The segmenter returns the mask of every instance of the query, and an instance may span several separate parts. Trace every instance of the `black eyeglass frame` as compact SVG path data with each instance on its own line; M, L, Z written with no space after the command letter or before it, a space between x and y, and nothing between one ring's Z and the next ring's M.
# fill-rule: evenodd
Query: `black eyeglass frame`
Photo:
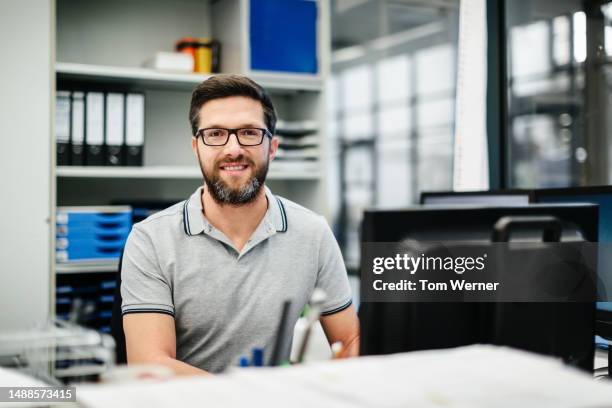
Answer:
M253 127L243 128L225 128L215 127L213 128L207 128L199 129L196 134L196 138L201 138L203 143L207 146L216 147L225 146L229 141L231 135L234 134L239 144L239 145L247 147L257 146L262 144L265 136L272 138L272 134L268 129L264 128L257 128ZM228 132L226 140L223 144L207 144L203 135L204 131L213 129L216 130L224 130ZM248 129L258 130L262 131L262 135L259 143L255 144L244 144L240 141L240 137L238 135L238 131Z

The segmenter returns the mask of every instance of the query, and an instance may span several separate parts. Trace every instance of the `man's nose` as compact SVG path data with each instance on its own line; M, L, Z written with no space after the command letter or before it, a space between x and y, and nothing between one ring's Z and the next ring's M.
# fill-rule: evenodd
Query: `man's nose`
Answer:
M225 153L232 156L236 156L242 153L242 147L239 142L238 139L237 133L234 132L229 134L229 138L227 143L225 146Z

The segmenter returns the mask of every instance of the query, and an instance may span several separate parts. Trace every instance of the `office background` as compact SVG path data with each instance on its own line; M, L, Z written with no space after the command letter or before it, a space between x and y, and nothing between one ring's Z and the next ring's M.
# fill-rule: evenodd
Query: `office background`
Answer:
M421 192L453 189L456 84L461 1L457 0L419 1L330 0L318 2L317 69L305 79L259 75L249 65L248 31L244 25L246 1L101 1L4 1L0 34L3 53L1 121L5 153L2 162L2 260L1 288L0 307L16 311L3 316L2 326L11 327L39 321L55 310L57 277L64 272L55 265L55 220L57 207L76 205L106 205L133 200L181 200L199 181L199 172L189 152L186 112L189 92L197 82L179 76L162 78L138 72L143 61L159 50L172 50L175 41L187 35L220 39L222 47L222 71L249 73L271 91L283 120L315 131L315 159L296 164L293 160L280 161L271 169L270 184L275 191L327 215L341 244L349 268L354 269L358 261L358 235L363 209L370 207L403 207L417 203ZM487 132L490 188L530 188L610 184L607 105L609 96L608 61L612 51L612 8L602 1L491 1L486 1L487 53ZM144 93L146 101L143 168L107 168L57 165L55 138L55 93L65 86L75 91L92 82L100 91L131 90Z

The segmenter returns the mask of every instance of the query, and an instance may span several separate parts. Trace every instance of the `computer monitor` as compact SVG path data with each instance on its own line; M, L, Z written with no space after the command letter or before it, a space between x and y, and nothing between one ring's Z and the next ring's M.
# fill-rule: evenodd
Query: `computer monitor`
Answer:
M539 189L533 191L533 202L546 204L551 203L590 203L599 205L599 224L597 242L608 243L612 243L612 186L601 186L599 187L585 187L565 188Z
M612 186L596 186L590 187L557 188L533 190L533 202L542 203L591 203L599 205L599 225L597 242L612 245ZM600 285L606 286L608 291L612 290L612 253L605 248L600 253L599 263L600 265L599 271ZM597 308L606 313L612 313L612 302L597 302ZM600 291L605 291L605 288L599 287Z
M512 205L525 205L531 202L531 190L517 190L472 191L468 192L442 191L434 192L422 192L420 198L420 204L425 205L454 205L467 204L507 206Z
M365 355L453 347L477 343L489 343L509 346L560 357L568 363L592 371L594 347L593 343L595 303L468 303L362 302L359 311L361 326L361 353ZM553 204L549 205L509 206L473 206L421 207L397 211L365 211L362 232L362 242L399 242L408 238L423 241L487 241L491 239L494 224L503 216L547 215L555 217L563 222L563 240L574 240L578 237L586 241L596 241L598 234L598 207L591 204Z

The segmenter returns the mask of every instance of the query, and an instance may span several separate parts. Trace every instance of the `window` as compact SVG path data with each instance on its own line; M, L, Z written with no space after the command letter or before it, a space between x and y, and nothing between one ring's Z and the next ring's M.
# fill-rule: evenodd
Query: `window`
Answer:
M374 206L380 208L405 207L417 202L421 191L452 189L452 171L456 58L459 0L444 0L431 5L421 1L383 2L372 0L357 2L332 1L332 26L333 44L331 94L329 118L332 143L336 143L338 181L335 185L340 186L341 198L338 203L337 232L348 265L355 267L359 261L359 228L364 209Z
M517 188L558 187L610 183L611 169L609 131L611 124L607 116L611 85L610 56L612 52L612 4L595 1L576 2L565 0L554 1L535 0L531 1L506 1L506 31L508 35L508 83L507 140L508 148L506 186Z

